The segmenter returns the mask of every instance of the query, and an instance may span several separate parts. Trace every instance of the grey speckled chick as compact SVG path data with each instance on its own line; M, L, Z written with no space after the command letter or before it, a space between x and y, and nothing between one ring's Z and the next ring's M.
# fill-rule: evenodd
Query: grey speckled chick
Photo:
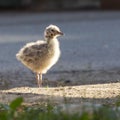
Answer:
M45 40L43 40L45 41L39 40L35 42L28 43L21 49L20 50L16 55L17 59L22 62L25 66L31 70L36 73L38 85L40 87L42 84L42 74L45 74L58 60L60 56L60 53L59 42L57 38L59 36L63 35L63 34L57 26L53 25L49 25L45 30L44 34Z

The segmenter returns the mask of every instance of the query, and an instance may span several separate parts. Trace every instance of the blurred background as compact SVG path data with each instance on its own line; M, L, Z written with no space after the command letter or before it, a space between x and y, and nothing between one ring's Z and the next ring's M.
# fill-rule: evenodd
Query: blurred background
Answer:
M0 8L3 10L27 10L31 11L29 10L36 11L46 11L53 10L51 11L55 10L59 11L68 10L78 10L85 9L83 10L94 9L104 9L115 10L119 10L120 8L120 1L118 0L56 0L58 1L54 0L0 0Z
M103 83L112 82L118 82L120 79L120 28L120 0L0 0L0 88L7 88L19 86L36 86L35 76L31 71L26 68L18 61L17 61L15 56L16 54L22 46L29 42L35 41L39 39L44 39L44 29L50 24L54 24L60 27L61 31L63 31L65 35L62 37L60 37L61 51L62 53L60 59L56 65L45 75L44 79L50 81L54 81L63 82L70 85L87 84ZM55 86L55 83L50 82L49 85L52 84L51 86Z

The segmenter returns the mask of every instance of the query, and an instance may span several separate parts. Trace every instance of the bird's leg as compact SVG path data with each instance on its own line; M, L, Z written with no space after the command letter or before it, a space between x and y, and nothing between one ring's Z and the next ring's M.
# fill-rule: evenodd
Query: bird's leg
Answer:
M42 85L42 74L41 73L37 73L36 77L37 77L38 88L39 87L43 86Z
M42 85L42 73L40 73L39 76L39 83L41 87Z
M36 73L36 78L38 86L39 84L39 75L40 74Z

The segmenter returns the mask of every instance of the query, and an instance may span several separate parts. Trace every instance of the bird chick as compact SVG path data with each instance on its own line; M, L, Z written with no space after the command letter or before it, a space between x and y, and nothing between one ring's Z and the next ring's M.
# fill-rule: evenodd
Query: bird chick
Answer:
M42 84L42 74L45 74L58 60L60 56L60 53L59 42L57 38L59 36L63 35L63 34L57 26L53 25L49 25L48 28L47 26L44 32L44 40L39 40L35 42L28 43L24 46L20 50L16 55L16 58L28 68L34 72L35 74L36 72L36 76L39 88Z

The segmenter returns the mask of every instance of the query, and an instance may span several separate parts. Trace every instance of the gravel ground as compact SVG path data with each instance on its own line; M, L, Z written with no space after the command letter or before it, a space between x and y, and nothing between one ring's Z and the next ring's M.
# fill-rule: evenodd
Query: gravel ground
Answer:
M106 84L88 85L75 86L57 87L36 88L28 87L20 87L14 88L7 90L1 90L0 102L4 103L8 103L15 98L19 96L23 96L25 100L25 102L24 103L28 105L35 105L44 102L49 101L53 103L61 104L66 102L68 103L75 104L79 104L83 102L91 102L95 104L95 103L106 104L111 104L111 105L115 103L119 98L120 92L120 83L108 83L110 84Z

